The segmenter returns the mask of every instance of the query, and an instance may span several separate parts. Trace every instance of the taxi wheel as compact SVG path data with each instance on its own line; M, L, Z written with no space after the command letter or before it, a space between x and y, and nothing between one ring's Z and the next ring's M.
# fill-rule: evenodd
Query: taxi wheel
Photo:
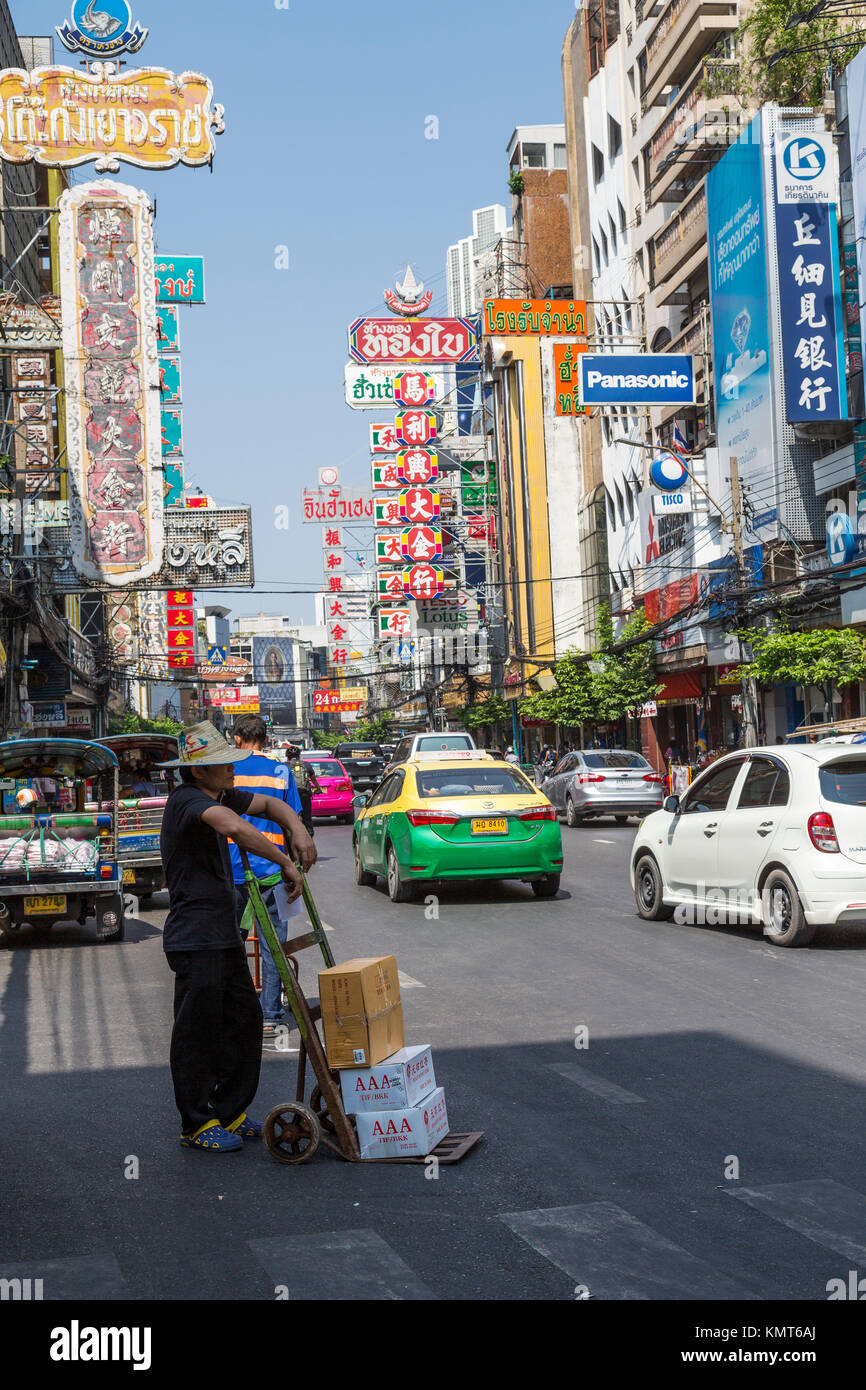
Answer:
M629 818L627 815L617 815L614 817L616 825L622 826L627 825Z
M561 875L553 874L540 879L531 880L532 891L537 898L548 899L554 898L559 891Z
M356 838L353 843L353 847L355 871L355 880L358 886L370 887L375 886L377 879L376 875L366 870L363 866L360 857L360 849Z
M387 855L387 883L389 896L392 902L401 903L414 901L416 887L415 883L404 881L401 876L399 864L393 845L389 845Z

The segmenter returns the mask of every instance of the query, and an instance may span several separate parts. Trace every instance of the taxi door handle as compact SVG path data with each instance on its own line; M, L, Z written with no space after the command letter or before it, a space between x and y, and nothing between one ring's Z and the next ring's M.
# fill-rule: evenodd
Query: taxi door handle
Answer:
M715 834L718 827L718 823L710 823L705 827L704 831L705 837L711 838Z

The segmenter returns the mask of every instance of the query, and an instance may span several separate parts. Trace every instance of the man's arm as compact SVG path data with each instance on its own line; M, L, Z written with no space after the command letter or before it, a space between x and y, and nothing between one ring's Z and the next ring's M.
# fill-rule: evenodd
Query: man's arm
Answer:
M287 832L293 853L300 861L303 869L306 873L317 860L317 852L313 841L296 812L283 799L259 793L254 793L246 815L268 819L275 822Z
M267 860L279 867L289 890L288 901L295 901L302 893L302 881L300 873L292 860L286 853L243 818L225 806L215 803L201 814L201 819L218 833L233 840L240 848ZM256 796L254 800L270 801L270 799ZM253 814L251 806L249 814Z

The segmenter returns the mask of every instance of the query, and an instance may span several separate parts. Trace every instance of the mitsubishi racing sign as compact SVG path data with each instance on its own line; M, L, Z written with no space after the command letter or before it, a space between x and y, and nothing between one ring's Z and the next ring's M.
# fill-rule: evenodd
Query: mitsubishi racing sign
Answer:
M641 405L660 406L693 404L695 400L695 382L693 356L661 353L632 355L618 354L581 354L579 358L580 384L580 397L583 405Z

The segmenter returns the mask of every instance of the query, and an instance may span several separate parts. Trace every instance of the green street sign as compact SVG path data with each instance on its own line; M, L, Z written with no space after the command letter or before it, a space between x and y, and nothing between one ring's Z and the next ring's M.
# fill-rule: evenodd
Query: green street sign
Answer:
M162 303L192 303L201 304L205 302L204 256L169 254L160 254L156 259L156 274L157 302Z

